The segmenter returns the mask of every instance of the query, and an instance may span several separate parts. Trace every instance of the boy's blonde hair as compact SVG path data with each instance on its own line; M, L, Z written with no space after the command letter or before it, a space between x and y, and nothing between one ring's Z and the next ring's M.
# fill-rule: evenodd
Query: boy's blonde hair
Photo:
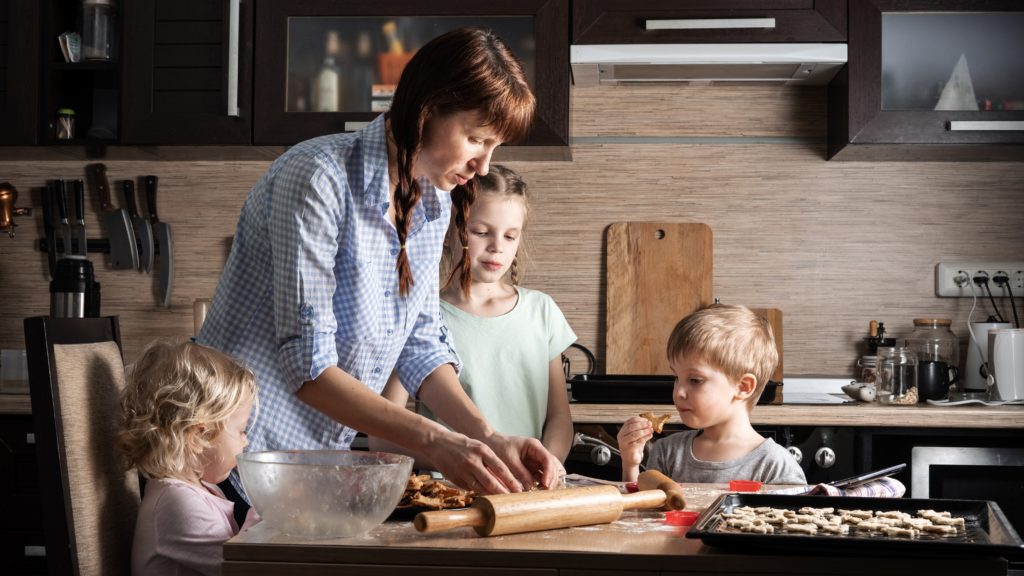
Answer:
M737 381L743 374L750 373L756 377L756 389L747 401L748 409L753 408L778 362L778 355L771 326L767 320L756 315L747 307L736 305L714 305L693 313L681 320L675 327L668 340L667 355L670 360L689 356L696 357L720 370L732 381Z
M149 345L134 364L128 376L128 383L122 395L122 419L119 442L129 468L137 467L146 478L175 478L192 482L203 474L201 454L225 427L227 418L246 400L251 397L255 408L258 402L255 375L238 361L217 350L191 342L157 341Z

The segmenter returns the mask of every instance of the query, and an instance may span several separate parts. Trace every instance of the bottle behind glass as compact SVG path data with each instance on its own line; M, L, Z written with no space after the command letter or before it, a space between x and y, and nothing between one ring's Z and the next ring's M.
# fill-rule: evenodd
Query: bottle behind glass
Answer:
M116 5L114 0L83 0L81 5L82 27L82 59L87 60L111 60L114 54L113 43L116 19Z
M339 54L341 44L339 35L337 31L332 30L327 33L324 61L315 79L313 111L318 112L336 112L340 110L341 80L340 72L337 66L337 58Z

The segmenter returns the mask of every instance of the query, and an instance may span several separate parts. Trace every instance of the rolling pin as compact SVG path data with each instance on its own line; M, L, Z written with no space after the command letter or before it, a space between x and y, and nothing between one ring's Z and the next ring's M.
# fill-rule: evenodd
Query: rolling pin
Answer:
M638 489L641 491L657 489L664 491L667 496L665 506L672 510L681 510L685 508L685 500L683 491L677 483L658 470L646 470L640 473L637 484Z
M459 510L422 512L414 518L414 525L418 532L430 533L462 527L472 527L482 537L614 522L626 509L660 508L666 500L666 493L660 490L639 491L631 494L622 494L616 486L602 485L586 487L483 496L476 496L470 508Z

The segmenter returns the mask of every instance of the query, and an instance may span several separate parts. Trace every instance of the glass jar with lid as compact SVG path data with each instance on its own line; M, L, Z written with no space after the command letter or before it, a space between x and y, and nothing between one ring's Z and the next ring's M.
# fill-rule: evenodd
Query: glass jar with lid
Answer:
M906 340L906 346L916 353L920 362L932 361L937 362L943 362L952 367L959 367L959 352L960 346L959 339L951 329L952 320L941 318L917 318L913 320L914 328Z
M881 347L877 349L876 386L876 401L881 404L904 405L914 405L918 404L917 372L918 364L917 355L907 347Z
M82 0L81 9L82 35L82 58L86 60L110 60L114 58L114 37L116 29L116 14L117 8L115 0Z

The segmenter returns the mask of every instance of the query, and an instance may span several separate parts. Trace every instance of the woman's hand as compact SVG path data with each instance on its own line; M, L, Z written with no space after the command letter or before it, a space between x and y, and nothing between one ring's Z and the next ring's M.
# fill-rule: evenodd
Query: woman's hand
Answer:
M485 443L451 431L443 430L427 450L427 456L434 468L441 472L446 479L463 488L484 494L496 494L522 491L522 484L492 449Z
M653 428L651 422L645 418L634 416L625 421L617 435L617 440L622 462L623 482L635 482L639 474L639 468L644 456L644 446L653 436Z
M544 447L538 439L504 435L496 433L487 439L487 442L508 466L521 485L529 489L536 487L550 489L559 485L565 475L565 470L558 458Z

